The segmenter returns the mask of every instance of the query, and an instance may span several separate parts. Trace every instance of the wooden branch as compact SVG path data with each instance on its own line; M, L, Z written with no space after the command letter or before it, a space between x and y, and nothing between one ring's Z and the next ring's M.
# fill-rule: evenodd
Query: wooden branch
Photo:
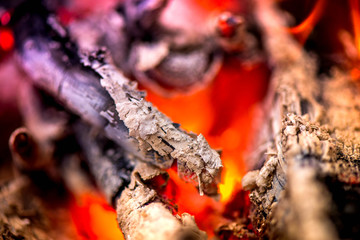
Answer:
M267 146L267 151L259 147L255 152L252 160L254 166L262 164L261 168L246 175L243 180L243 188L252 190L250 196L254 206L252 218L255 227L262 236L266 235L271 238L290 239L335 239L346 236L356 236L357 233L341 224L349 215L354 216L360 213L358 209L353 209L349 212L345 212L344 206L351 206L353 202L346 200L348 196L360 200L359 187L360 180L359 175L359 129L359 94L358 87L351 82L348 75L337 71L333 71L332 77L320 79L317 75L316 63L286 31L285 17L277 10L272 1L263 1L257 0L255 10L256 19L263 32L264 43L273 67L271 82L271 88L265 107L268 112L258 143ZM359 225L359 221L348 223L353 228ZM338 198L339 193L344 198Z

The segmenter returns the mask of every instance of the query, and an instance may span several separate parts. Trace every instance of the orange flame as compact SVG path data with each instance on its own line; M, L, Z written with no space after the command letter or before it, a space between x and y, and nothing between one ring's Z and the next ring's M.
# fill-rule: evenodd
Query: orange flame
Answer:
M222 216L226 205L232 201L241 187L241 176L246 172L243 154L251 138L254 105L261 100L265 92L269 71L264 63L259 63L247 66L235 57L226 59L221 70L211 86L190 95L180 95L167 99L148 90L148 99L175 122L180 122L185 130L202 133L213 148L222 148L222 158L224 169L222 176L222 182L219 187L221 201L217 202L206 196L200 196L194 187L178 179L175 170L169 170L170 179L170 186L165 195L173 200L178 206L179 213L186 212L193 214L200 228L207 231L209 236L213 236L213 231L217 224L226 221Z
M357 0L349 0L350 2L351 12L351 16L353 25L353 29L355 37L355 45L357 49L359 58L360 56L360 14L359 1Z
M226 10L230 10L237 11L239 10L241 6L238 5L240 5L239 2L231 0L195 0L195 2L203 8L210 11L217 10L222 10L222 11Z
M216 229L222 216L221 215L224 210L224 206L223 206L218 202L211 198L206 196L200 196L197 189L191 184L185 182L179 178L177 172L173 169L169 169L168 171L170 178L164 194L170 201L174 203L177 208L177 213L180 214L186 212L192 215L196 216L196 221L199 227L204 230L208 231L208 237L214 236L212 230Z
M289 29L289 32L295 35L296 39L297 38L301 44L305 43L316 24L319 20L322 15L326 2L325 0L318 0L315 6L308 17L300 24L296 26Z
M234 193L234 189L236 189L236 186L240 184L241 182L241 176L238 172L237 168L239 168L235 165L234 160L230 159L232 160L227 160L226 167L223 174L223 180L221 184L219 185L219 189L221 196L222 203L223 202L228 202L231 198Z
M73 200L70 205L71 216L75 226L78 233L79 240L124 240L124 237L117 224L116 217L116 212L112 207L108 205L105 199L99 194L87 192L85 192L78 196L75 196Z

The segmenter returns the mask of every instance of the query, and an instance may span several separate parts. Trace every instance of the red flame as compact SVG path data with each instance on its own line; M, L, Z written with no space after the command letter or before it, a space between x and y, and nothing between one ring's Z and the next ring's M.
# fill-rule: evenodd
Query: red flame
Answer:
M295 35L296 38L298 39L300 43L304 44L312 31L316 24L319 20L324 10L326 2L326 0L318 0L315 6L308 17L300 24L296 26L289 29L290 32Z
M123 235L120 230L117 224L116 217L116 212L111 206L107 204L106 200L99 194L93 193L85 192L78 196L75 196L73 200L70 205L71 216L75 225L80 240L120 240L124 239Z

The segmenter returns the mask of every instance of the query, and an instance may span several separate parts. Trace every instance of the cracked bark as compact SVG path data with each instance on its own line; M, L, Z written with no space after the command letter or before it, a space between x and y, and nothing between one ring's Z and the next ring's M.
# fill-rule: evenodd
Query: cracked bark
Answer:
M278 239L321 239L358 238L359 220L349 221L345 219L359 214L359 209L354 202L360 200L359 185L359 149L360 133L359 88L346 73L333 69L330 77L317 76L317 67L315 59L305 52L301 46L285 31L286 19L278 9L269 1L255 1L255 15L258 23L262 30L265 48L269 56L273 71L271 79L271 89L263 109L268 109L258 140L258 147L254 151L253 158L249 160L253 167L260 166L258 170L248 173L243 180L243 188L251 190L250 197L253 204L252 221L260 235Z
M145 95L136 89L136 84L125 78L121 72L101 57L91 55L81 58L78 54L76 46L69 40L64 29L51 17L38 16L30 13L32 21L24 20L20 21L15 31L19 39L18 48L20 62L31 77L34 84L42 88L60 102L65 107L95 127L102 130L108 137L133 154L140 160L150 163L162 169L167 169L177 160L179 175L189 180L195 180L199 187L200 193L217 194L216 186L222 165L218 153L212 150L202 135L195 137L182 130L174 123L144 99ZM29 22L41 24L44 28L28 26Z

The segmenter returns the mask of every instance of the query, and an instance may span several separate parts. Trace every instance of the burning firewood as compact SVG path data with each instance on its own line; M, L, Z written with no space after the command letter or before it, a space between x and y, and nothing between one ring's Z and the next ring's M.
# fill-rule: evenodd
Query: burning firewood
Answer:
M67 37L66 31L53 17L29 11L27 15L19 18L14 29L17 39L18 58L36 86L43 89L66 108L61 110L75 113L85 122L91 125L91 131L107 137L101 142L112 142L116 147L111 151L125 151L128 157L122 158L123 164L115 157L110 157L105 154L100 144L75 127L75 134L87 159L91 172L110 203L114 204L118 212L118 220L126 238L140 239L146 234L149 239L166 239L170 236L175 239L204 239L207 235L198 229L192 217L187 214L177 217L172 214L170 205L146 183L161 173L160 169L164 170L169 168L176 162L179 174L187 180L195 180L201 193L217 194L217 184L222 165L218 153L211 148L202 135L197 136L184 131L144 99L144 93L137 90L136 84L127 79L121 72L112 65L102 50L87 56L80 56L75 45ZM48 150L37 145L52 144L47 152L47 159L56 159L60 165L68 153L65 148L60 156L54 156L62 137L61 132L72 128L71 117L66 114L58 118L59 122L48 122L40 117L48 110L42 106L38 106L40 101L32 91L32 85L28 87L22 101L33 106L23 108L25 121L31 129L31 134L27 129L15 132L11 141L13 156L23 164L17 166L21 170L26 163L26 174L33 175L37 170L26 157L18 146L26 142L35 161L42 161L42 157L38 154L37 149ZM43 125L55 131L41 131ZM161 231L155 231L159 224L164 225ZM38 24L29 27L29 22ZM18 139L22 139L26 136L25 140L19 143ZM126 188L130 181L131 174L132 184ZM140 165L139 160L148 163ZM48 174L46 165L44 171ZM135 164L137 169L133 170Z
M52 227L45 224L46 215L35 201L39 198L53 207L52 201L32 190L37 188L43 195L51 192L46 184L62 186L52 188L54 192L63 193L75 203L74 224L81 218L82 197L89 192L101 191L103 208L110 211L117 237L128 239L196 239L217 238L225 240L238 238L301 239L318 239L359 238L359 170L359 86L344 69L333 67L326 75L319 68L323 65L321 53L318 59L303 46L315 23L321 16L327 1L322 0L315 4L314 11L305 22L312 26L302 32L301 27L287 28L291 16L280 12L273 0L246 1L239 11L218 11L213 14L197 9L185 9L193 6L191 1L146 0L142 1L126 0L100 14L88 14L68 22L63 18L65 1L38 0L19 0L8 2L0 1L0 11L11 9L0 17L0 25L7 25L14 34L16 56L19 64L26 74L17 92L24 126L14 131L9 140L15 173L13 182L0 186L0 223L0 234L17 238L33 236L35 231L38 238L52 237L44 229ZM201 108L209 108L203 134L197 135L183 130L154 106L166 112L153 96L153 91L168 96L174 93L190 93L203 87L210 87L202 92L204 99L190 98L190 104L201 102ZM266 85L267 77L271 80L266 99L259 112L253 111L254 105L263 95L257 93L258 99L246 93L257 78L262 79L253 84ZM349 59L343 68L360 59L360 47L355 45L350 33L343 32L341 38ZM260 129L247 163L251 171L241 179L243 153L253 134L252 126ZM27 206L24 202L24 193L29 193L33 201L28 204L37 210L25 217L20 209ZM353 26L358 26L359 6L351 0ZM223 164L225 169L223 181L220 186L221 202L209 197L218 195L218 185ZM138 88L136 81L149 90L153 105ZM209 144L223 147L223 163ZM80 222L79 234L91 238ZM252 63L266 57L268 61L257 65ZM246 29L248 22L254 25L249 34ZM90 228L109 228L95 223ZM45 221L31 222L35 215ZM355 41L360 39L359 31L355 30ZM189 181L199 189L186 184L183 180ZM194 114L185 114L184 122ZM252 116L259 114L255 124ZM90 206L85 216L90 218ZM242 10L250 15L241 16ZM2 41L0 26L0 50Z
M97 71L102 78L101 81L102 86L106 89L114 100L119 118L123 121L125 125L129 130L129 135L137 140L140 151L146 153L149 149L153 149L160 157L159 162L153 163L163 169L168 168L172 165L173 159L176 159L179 173L186 178L195 175L199 183L200 194L203 194L203 190L211 194L214 181L215 181L222 166L218 153L214 150L212 150L202 135L197 136L196 141L194 137L181 130L165 116L156 110L151 103L145 101L143 93L136 91L136 85L131 85L131 82L109 64L102 64L103 59L98 57L93 57L92 67Z
M318 77L315 60L308 54L303 49L285 30L285 17L276 9L271 1L255 1L256 5L255 12L257 20L263 31L265 46L270 58L270 62L274 68L271 81L271 92L268 96L267 109L271 109L267 114L258 143L267 146L266 150L257 149L253 163L262 165L259 170L248 173L243 180L243 188L251 190L250 197L254 207L252 217L254 225L262 236L283 239L334 239L358 236L358 231L347 232L347 227L340 223L350 216L356 217L360 212L353 201L359 201L359 168L357 159L359 158L358 136L359 98L358 86L351 82L347 74L335 69L331 73L332 77ZM360 222L356 220L350 224L357 229Z

